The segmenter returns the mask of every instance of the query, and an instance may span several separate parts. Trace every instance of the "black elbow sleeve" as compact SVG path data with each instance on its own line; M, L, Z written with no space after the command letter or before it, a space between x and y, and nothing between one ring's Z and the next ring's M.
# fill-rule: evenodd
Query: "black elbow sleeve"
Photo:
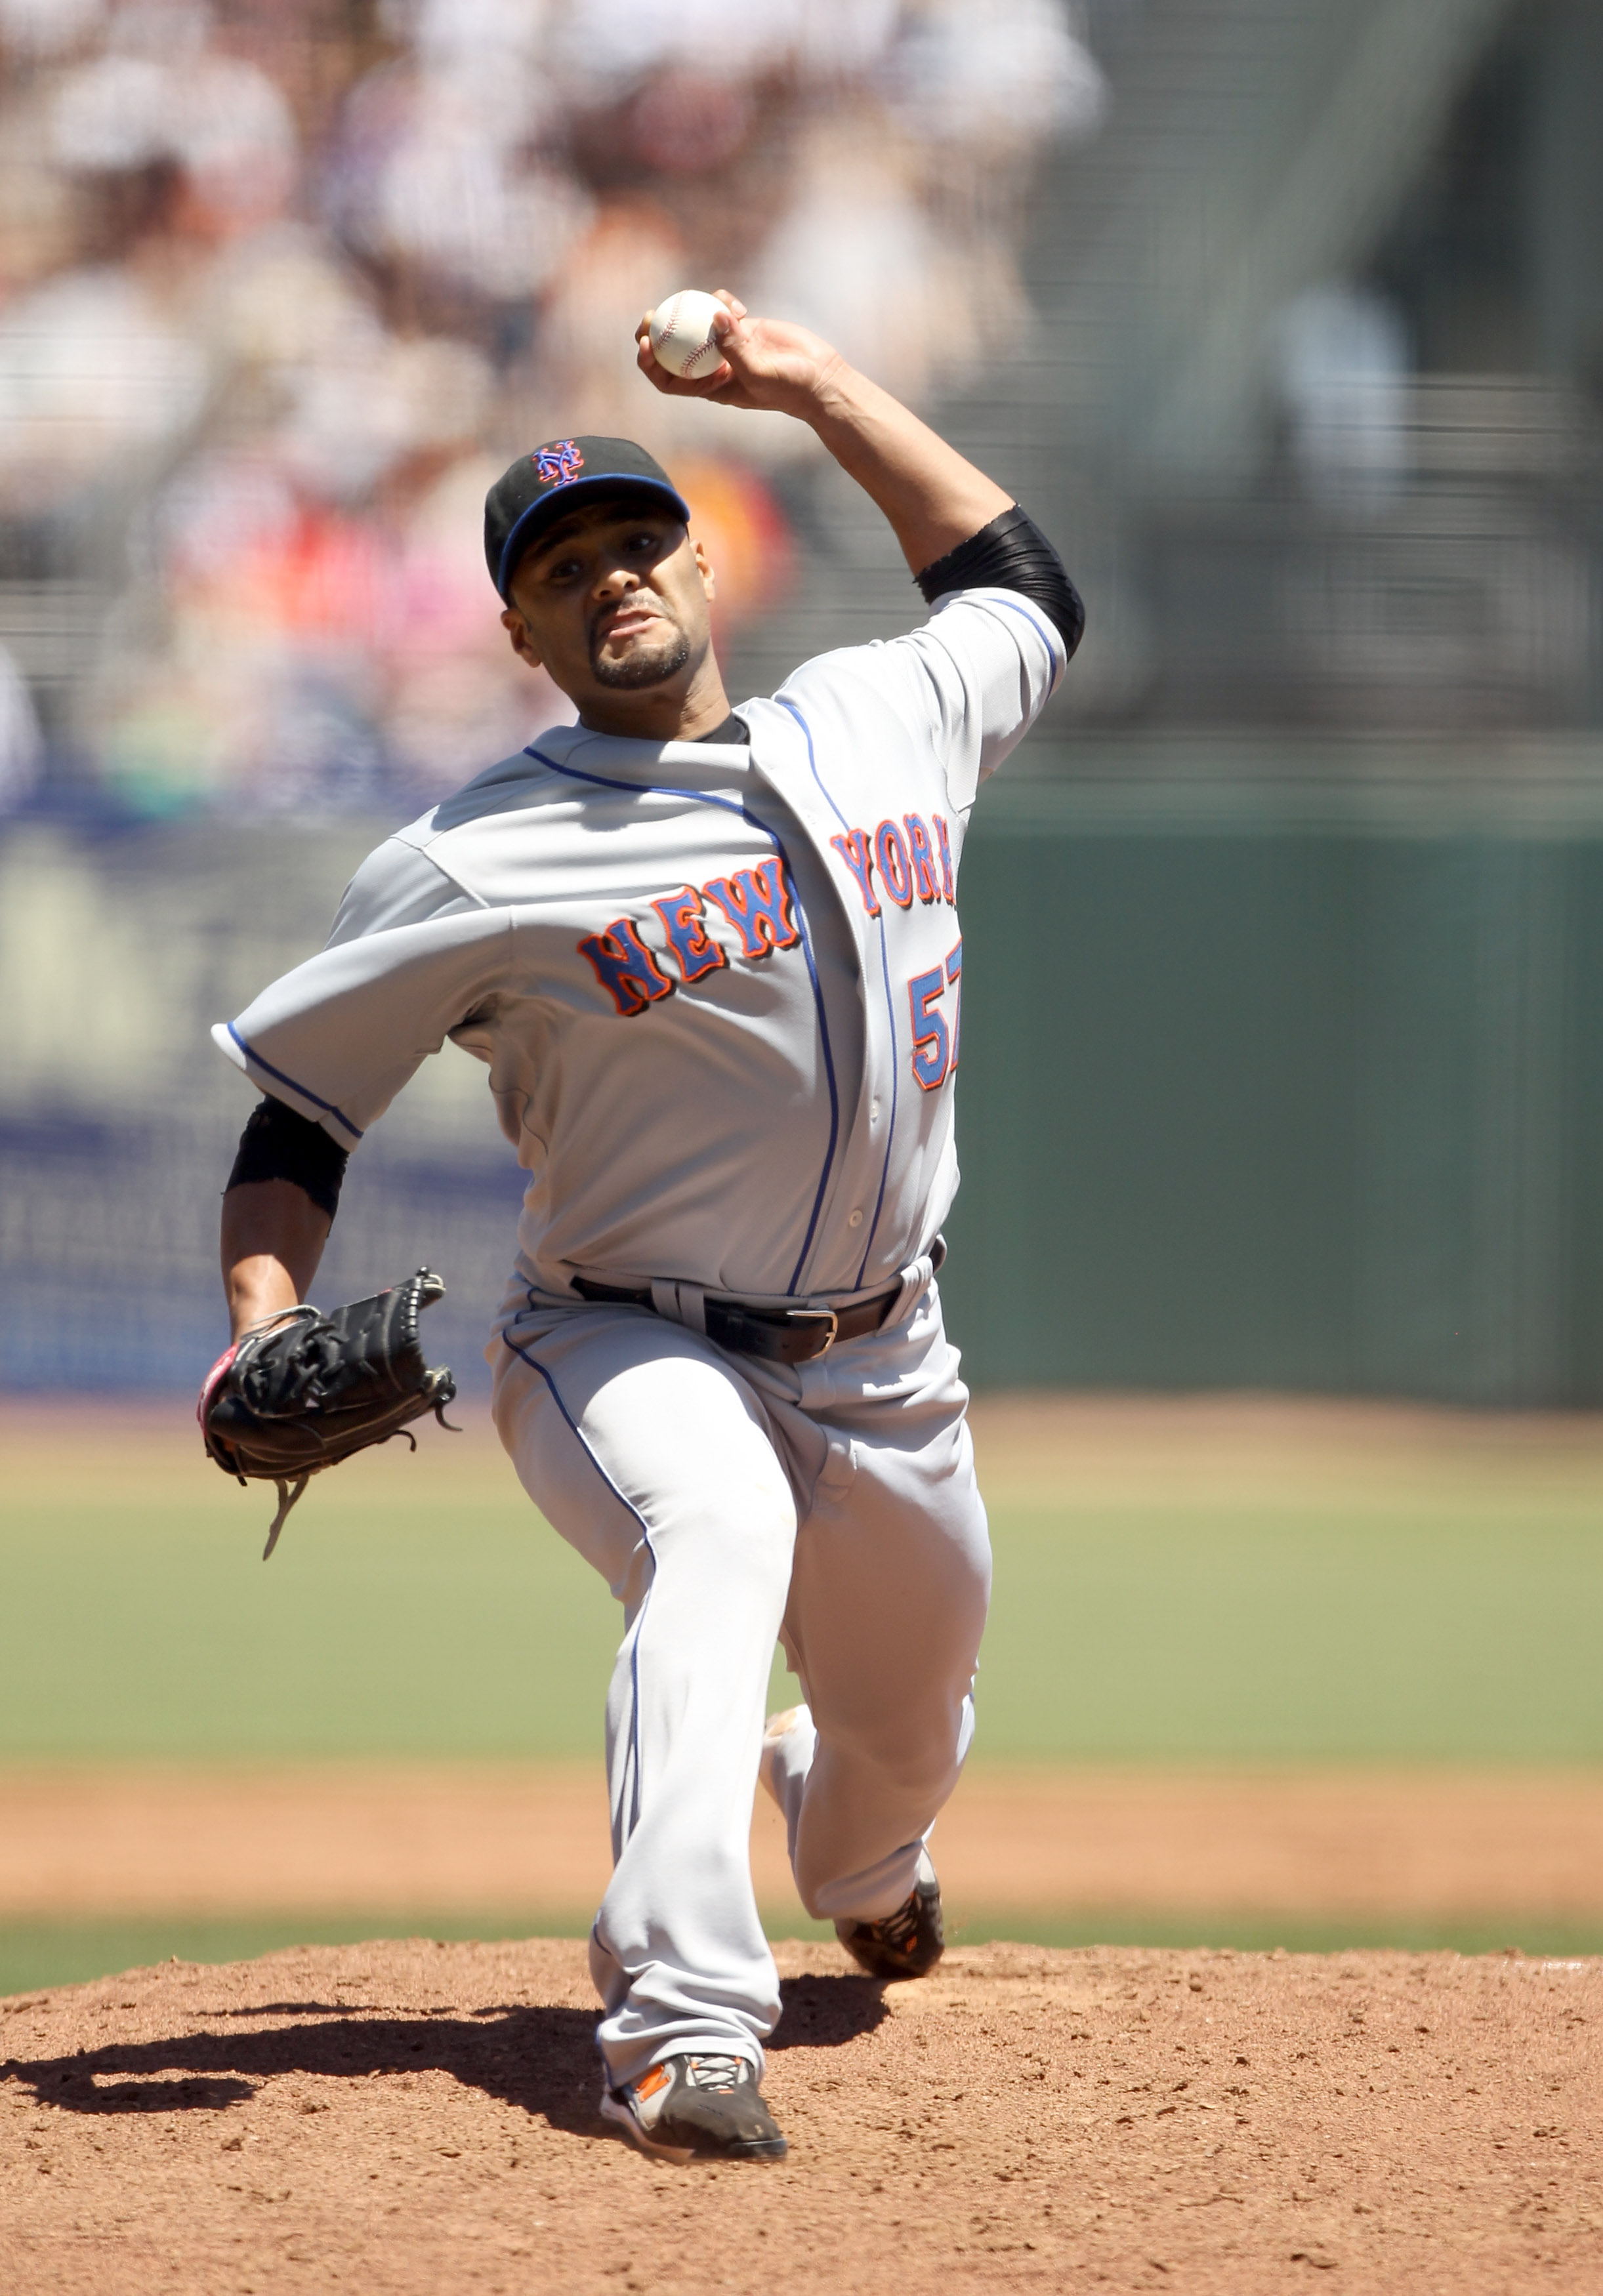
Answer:
M958 589L1007 588L1029 598L1048 617L1063 638L1067 655L1072 658L1084 632L1084 606L1055 547L1025 512L1015 504L947 554L923 569L915 578L926 601L932 603L941 595Z
M333 1219L336 1213L349 1153L316 1125L271 1096L264 1096L251 1114L243 1131L224 1193L241 1185L282 1178L296 1185Z

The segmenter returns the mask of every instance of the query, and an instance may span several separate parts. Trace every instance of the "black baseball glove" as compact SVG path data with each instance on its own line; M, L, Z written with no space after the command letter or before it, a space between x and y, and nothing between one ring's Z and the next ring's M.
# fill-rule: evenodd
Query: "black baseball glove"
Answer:
M418 1318L447 1289L440 1275L423 1268L399 1285L325 1316L309 1304L290 1308L248 1332L213 1366L201 1390L197 1414L209 1456L243 1484L253 1478L275 1481L280 1498L262 1559L270 1557L284 1523L313 1474L407 1430L408 1423L432 1410L444 1426L443 1408L456 1394L450 1370L427 1367L419 1344Z

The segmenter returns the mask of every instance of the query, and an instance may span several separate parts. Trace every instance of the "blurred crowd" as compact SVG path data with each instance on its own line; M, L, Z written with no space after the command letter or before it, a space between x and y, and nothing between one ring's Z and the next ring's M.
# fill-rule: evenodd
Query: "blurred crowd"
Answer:
M752 306L806 321L913 401L960 381L983 345L1021 340L1029 321L1015 258L1031 168L1048 140L1095 131L1106 90L1064 0L0 0L0 810L71 790L147 815L210 807L231 816L424 803L570 711L561 694L514 663L481 555L483 491L511 455L547 436L587 430L637 436L674 472L719 564L724 613L756 614L782 595L793 551L787 513L811 434L778 418L731 416L660 398L634 373L637 317L674 287L730 285Z

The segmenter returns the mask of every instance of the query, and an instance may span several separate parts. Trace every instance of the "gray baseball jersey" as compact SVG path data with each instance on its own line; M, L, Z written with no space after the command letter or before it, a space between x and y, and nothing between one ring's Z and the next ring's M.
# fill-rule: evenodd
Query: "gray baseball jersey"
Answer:
M351 880L325 949L273 984L214 1039L253 1082L352 1146L447 1036L486 1062L501 1124L530 1177L519 1231L521 1272L547 1293L571 1293L571 1276L683 1282L749 1300L843 1299L881 1286L928 1248L954 1196L953 1083L959 1060L962 954L955 894L965 829L978 787L1029 728L1066 667L1063 639L1037 607L1015 593L954 593L911 635L824 655L802 666L773 697L741 704L750 747L616 739L572 726L550 731L380 846Z
M760 2072L779 1988L751 1886L747 1844L771 1653L780 1635L806 1693L782 1789L798 1889L813 1914L875 1921L906 1899L974 1734L973 1683L989 1587L990 1557L956 1352L945 1337L929 1250L958 1182L952 1128L963 969L956 875L976 788L1028 728L1066 666L1062 637L1031 600L1002 589L954 594L911 636L815 659L771 697L742 705L749 745L613 740L572 726L547 734L380 847L349 887L327 948L272 986L217 1039L253 1081L350 1146L448 1035L486 1061L501 1121L529 1175L517 1261L490 1342L496 1423L522 1483L548 1521L600 1570L624 1607L625 1629L605 1705L615 1868L590 1939L609 2100L669 2054L737 2053ZM793 1367L733 1353L707 1338L698 1290L754 1301L850 1300L901 1283L875 1327ZM573 1278L649 1290L654 1306L590 1304Z

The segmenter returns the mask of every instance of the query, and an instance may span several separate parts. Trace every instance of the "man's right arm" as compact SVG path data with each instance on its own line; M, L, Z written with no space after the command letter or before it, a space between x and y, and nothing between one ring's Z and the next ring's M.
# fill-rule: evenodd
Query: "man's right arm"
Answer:
M638 329L640 368L667 395L701 397L722 405L781 410L809 424L842 468L859 484L884 512L928 603L970 590L1007 591L1031 602L1055 632L1053 684L1077 648L1085 624L1084 608L1053 545L1010 496L887 392L850 366L833 348L803 327L752 316L728 291L718 291L727 311L716 323L725 365L714 376L694 381L673 376L659 366L650 348L648 318Z
M1039 606L1063 638L1065 660L1072 660L1085 628L1084 606L1055 547L1023 509L1014 505L946 555L918 570L915 578L927 603L933 606L941 597L970 589L999 589L1015 592Z
M717 324L725 365L711 378L688 381L659 366L650 348L648 313L637 330L641 370L664 395L702 397L720 405L785 412L807 423L838 463L866 492L887 518L914 576L974 536L1014 505L1007 493L892 396L848 364L832 346L802 326L752 316L726 289L717 291L729 316Z

